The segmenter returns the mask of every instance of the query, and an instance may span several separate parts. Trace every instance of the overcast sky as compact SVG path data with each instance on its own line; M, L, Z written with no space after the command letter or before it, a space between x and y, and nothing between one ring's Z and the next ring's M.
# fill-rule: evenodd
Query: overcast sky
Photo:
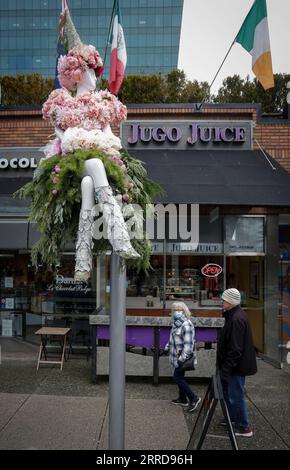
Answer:
M184 6L178 67L184 70L188 79L211 82L253 3L254 0L184 0ZM273 68L273 73L290 73L290 0L267 0L268 18ZM237 42L233 47L212 88L212 92L216 93L225 77L238 74L244 79L248 74L252 80L254 76L251 69L252 57Z

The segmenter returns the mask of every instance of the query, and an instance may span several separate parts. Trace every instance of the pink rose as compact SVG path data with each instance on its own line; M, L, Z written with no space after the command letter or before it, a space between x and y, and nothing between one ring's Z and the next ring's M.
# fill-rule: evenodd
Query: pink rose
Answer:
M52 192L52 193L55 197L58 193L59 192L58 189L54 189Z
M122 199L126 202L129 200L129 196L127 193L122 195Z
M58 178L53 178L53 184L58 184L59 180Z
M57 154L58 154L62 153L61 142L61 141L59 138L56 140L55 147Z
M58 174L60 173L61 169L59 165L56 165L54 168L55 173Z

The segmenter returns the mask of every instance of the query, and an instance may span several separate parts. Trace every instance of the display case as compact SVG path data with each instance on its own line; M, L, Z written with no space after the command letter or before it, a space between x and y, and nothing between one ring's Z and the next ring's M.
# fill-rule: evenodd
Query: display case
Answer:
M204 256L174 255L166 257L167 266L170 266L166 273L167 279L165 292L166 296L166 307L170 308L173 302L178 300L186 302L189 308L194 309L206 310L215 309L220 307L220 296L223 290L223 258L218 256L214 257Z
M161 308L166 309L171 308L172 303L178 301L185 301L190 309L213 310L220 309L221 304L220 297L224 289L223 256L175 254L168 254L164 256L159 255L152 256L152 265L154 269L147 276L128 269L127 300L126 298L127 308Z
M192 268L186 268L179 272L179 276L176 269L168 270L166 280L167 280L165 296L166 296L166 300L191 300L197 306L199 301L200 295L200 274L198 269Z
M43 295L42 305L42 309L41 307L42 314L56 314L58 315L63 314L64 316L67 314L71 315L73 314L88 315L92 313L96 308L96 301L95 297L91 297L75 298L71 296L69 297L53 297L45 298Z

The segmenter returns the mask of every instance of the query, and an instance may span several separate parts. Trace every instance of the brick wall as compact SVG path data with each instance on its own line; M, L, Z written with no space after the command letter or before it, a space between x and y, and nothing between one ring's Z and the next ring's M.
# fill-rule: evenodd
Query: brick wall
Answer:
M259 120L257 114L257 106L236 107L230 108L228 104L224 108L220 105L215 108L214 106L206 107L200 112L194 112L192 108L184 107L177 108L173 107L156 108L154 107L135 107L131 106L128 110L128 119L154 119L158 120L173 119L179 120L183 119L208 120L228 120L232 119L237 120L253 120L256 124L254 131L254 147L258 149L258 143L271 154L271 156L290 172L290 121L279 118L272 118L269 123ZM39 147L45 145L50 138L52 138L54 130L47 122L42 119L41 111L37 110L21 111L22 110L10 111L4 111L0 110L0 147ZM119 129L114 125L112 129L116 135L119 135Z

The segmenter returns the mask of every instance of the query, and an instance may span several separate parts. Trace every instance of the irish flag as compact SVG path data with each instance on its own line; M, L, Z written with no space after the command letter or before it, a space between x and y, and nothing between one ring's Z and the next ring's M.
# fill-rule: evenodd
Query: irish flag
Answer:
M274 87L274 83L270 45L269 32L268 25L266 0L255 0L255 1L244 22L236 38L236 42L240 43L252 56L252 69L258 80L265 90Z
M120 10L119 2L120 1L116 0L114 12L115 14L112 29L110 42L111 42L110 72L109 81L109 88L111 92L117 95L121 86L122 82L124 78L127 59L126 47L121 17Z

